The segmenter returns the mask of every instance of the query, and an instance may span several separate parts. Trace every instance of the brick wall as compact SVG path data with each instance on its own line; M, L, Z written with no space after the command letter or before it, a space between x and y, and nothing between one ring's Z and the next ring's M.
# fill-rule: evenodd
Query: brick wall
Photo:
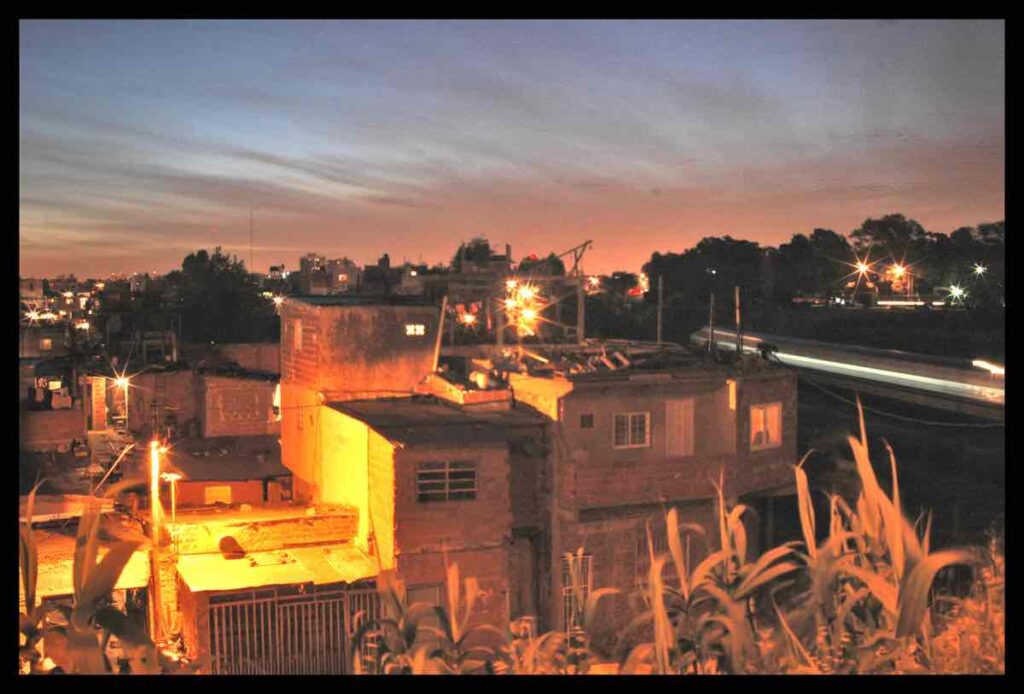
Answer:
M30 451L44 451L55 450L61 445L69 445L73 439L86 440L86 412L80 399L72 409L60 410L19 410L19 441L21 450Z
M475 577L485 597L476 604L470 625L489 624L500 628L508 621L508 592L510 588L508 576L508 553L505 545L482 550L448 551L448 563L458 565L462 593L465 594L465 578ZM439 552L401 554L398 559L399 573L407 586L444 585L446 572L443 555ZM444 601L444 590L442 586L441 593Z
M158 423L161 427L168 414L173 414L180 427L199 417L201 398L200 382L191 370L175 370L144 372L133 376L129 390L129 428L133 431L140 431L152 427L154 410L158 419ZM107 396L114 410L123 415L123 390L108 383Z
M356 535L358 515L356 511L339 509L315 515L284 518L271 520L248 521L242 516L237 515L231 520L197 523L185 523L179 515L179 524L167 527L178 552L183 555L220 552L219 542L226 534L234 537L247 552L268 551L287 547L314 544L350 541Z
M224 358L237 363L245 369L273 373L280 373L280 343L237 343L218 345L217 348Z
M478 445L469 450L460 447L444 448L411 447L397 450L395 456L395 490L396 542L398 553L440 549L443 542L449 548L501 545L511 534L511 514L507 449L504 443L494 445ZM418 502L416 492L416 464L420 462L472 460L477 464L477 493L475 500Z
M283 383L306 386L325 393L328 400L344 400L391 392L410 392L431 373L439 312L434 306L316 306L293 300L282 305L281 373ZM406 335L406 324L424 325L424 335ZM296 349L297 323L301 323L301 347Z
M280 433L280 422L275 421L272 411L276 383L264 380L215 376L207 374L202 376L203 388L202 435L206 437L266 435Z

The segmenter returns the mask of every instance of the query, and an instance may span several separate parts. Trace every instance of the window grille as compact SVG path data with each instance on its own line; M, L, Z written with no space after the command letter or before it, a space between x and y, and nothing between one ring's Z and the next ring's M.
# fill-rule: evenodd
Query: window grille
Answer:
M416 467L416 478L417 500L421 502L463 500L472 500L476 498L476 463L469 461L439 461L418 463Z
M584 555L580 556L562 557L562 621L563 631L567 632L574 628L582 626L583 608L592 588L592 555ZM573 574L574 568L576 573L574 578Z

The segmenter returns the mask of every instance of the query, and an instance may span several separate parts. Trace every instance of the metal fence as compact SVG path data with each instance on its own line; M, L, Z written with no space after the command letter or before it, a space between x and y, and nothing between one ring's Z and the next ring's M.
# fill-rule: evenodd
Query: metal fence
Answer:
M290 586L210 595L209 614L211 669L216 674L343 674L353 671L350 653L351 638L361 620L377 618L380 612L379 597L373 584L364 582L350 586L343 584L323 586ZM361 656L366 671L373 660L373 644L368 644Z

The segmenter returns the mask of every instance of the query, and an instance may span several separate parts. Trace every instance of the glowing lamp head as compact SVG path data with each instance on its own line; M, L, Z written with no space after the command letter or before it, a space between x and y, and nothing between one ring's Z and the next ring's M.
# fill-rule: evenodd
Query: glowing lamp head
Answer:
M470 326L475 324L477 320L476 316L470 313L464 313L460 316L460 320L465 326Z
M129 385L129 378L125 376L118 376L113 380L116 386L122 389L126 389Z
M518 301L513 298L509 298L504 300L505 305L506 309L513 310L518 307Z
M35 310L28 310L25 315L30 321L38 321L40 317L40 313Z
M274 296L272 299L273 304L274 302L275 307L279 307L283 304L284 298L281 296Z
M900 264L892 265L892 273L896 278L900 278L904 276L906 272L906 267Z
M870 269L869 265L862 261L857 262L855 267L860 274L866 274Z
M528 301L534 298L536 293L532 287L524 286L519 288L518 293L519 298L524 301Z
M949 287L950 296L955 300L959 300L966 296L966 292L963 288L958 285L953 285Z
M524 321L529 322L535 321L537 317L536 311L532 309L528 308L522 311L522 317Z
M173 472L165 472L161 474L161 478L166 481L174 483L183 479L183 475L179 473Z
M517 286L517 281L513 279L506 280L506 289L509 291L514 291Z
M973 271L976 276L982 276L986 273L988 268L980 263L976 263L973 268Z

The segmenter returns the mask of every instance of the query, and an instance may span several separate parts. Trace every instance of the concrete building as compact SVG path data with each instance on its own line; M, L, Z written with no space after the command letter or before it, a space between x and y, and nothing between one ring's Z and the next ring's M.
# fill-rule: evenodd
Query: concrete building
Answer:
M664 550L664 511L676 507L682 522L693 522L710 530L715 527L716 481L723 479L725 499L751 504L765 521L764 527L749 529L752 549L775 543L771 521L776 497L793 497L792 465L796 463L796 378L792 372L753 360L728 365L682 348L606 343L575 350L551 348L520 361L521 372L507 375L518 402L529 404L549 419L554 429L549 481L540 498L542 526L534 541L541 544L539 562L550 568L541 578L541 618L549 628L566 628L572 616L565 581L565 554L584 548L583 581L588 588L615 587L627 593L634 591L647 572L646 524L649 519L660 550Z

